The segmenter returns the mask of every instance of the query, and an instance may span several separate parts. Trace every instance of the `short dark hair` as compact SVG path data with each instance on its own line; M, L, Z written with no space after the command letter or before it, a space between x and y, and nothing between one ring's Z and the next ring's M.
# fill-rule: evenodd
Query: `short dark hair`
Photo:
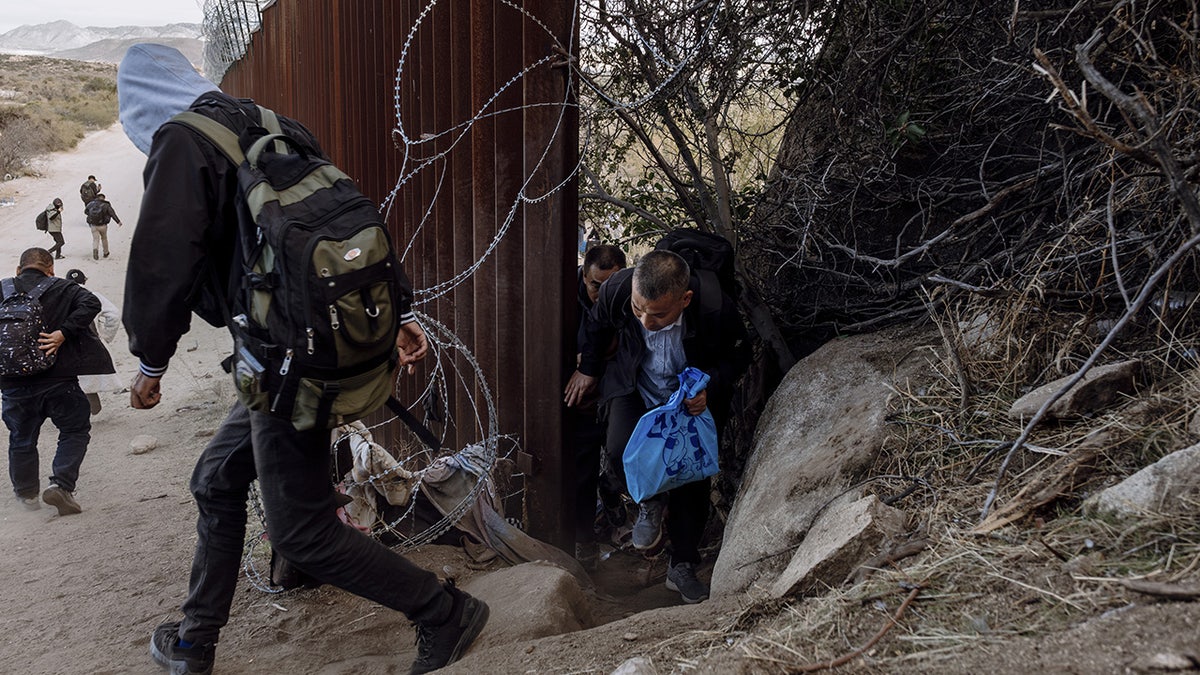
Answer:
M106 196L102 193L98 193L95 198L98 199L106 199Z
M21 255L19 261L19 266L22 270L28 267L34 266L48 268L53 266L54 258L47 249L35 247L25 250Z
M641 296L648 300L656 300L669 294L680 295L687 291L690 280L690 269L686 261L674 252L663 250L655 250L646 254L637 262L633 275L633 282Z
M87 179L93 181L97 179L96 178L94 175L89 175Z
M601 270L620 269L628 266L625 254L619 247L609 244L601 244L589 248L584 256L583 268L584 272L594 266Z

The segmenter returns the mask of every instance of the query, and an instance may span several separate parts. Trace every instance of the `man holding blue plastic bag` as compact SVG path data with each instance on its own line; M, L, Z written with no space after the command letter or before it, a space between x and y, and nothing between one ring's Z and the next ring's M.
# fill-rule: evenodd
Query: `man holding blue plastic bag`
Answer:
M600 413L606 424L607 466L616 481L641 497L633 538L634 547L645 551L660 545L664 527L671 543L667 587L679 591L685 602L694 603L708 598L708 587L696 577L696 566L700 563L699 546L710 511L710 484L705 471L691 472L696 465L704 466L703 435L710 443L729 416L734 381L749 362L749 347L745 329L734 302L715 281L703 282L676 253L657 250L644 255L635 268L618 271L602 286L599 298L588 315L578 370L567 385L565 403L575 405L600 382ZM674 474L677 481L660 494L646 494L657 479L648 475L650 465ZM656 462L626 461L651 445L657 452ZM616 337L616 354L606 362L604 352ZM650 411L654 411L632 443L639 421ZM678 482L694 475L697 480ZM712 424L704 434L699 428Z

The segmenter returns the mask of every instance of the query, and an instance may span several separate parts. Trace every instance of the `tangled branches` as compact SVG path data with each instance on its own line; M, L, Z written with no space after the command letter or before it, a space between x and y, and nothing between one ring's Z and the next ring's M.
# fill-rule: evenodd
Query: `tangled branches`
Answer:
M740 235L755 279L791 336L859 330L925 314L924 294L943 304L1035 294L1045 312L1115 317L1125 312L1144 285L1189 240L1200 220L1195 194L1197 127L1195 117L1197 15L1195 1L1066 3L1062 10L1023 11L1019 0L1011 5L920 0L912 3L848 2L841 6L791 121L768 194ZM1163 289L1198 291L1195 256L1185 250L1161 276Z

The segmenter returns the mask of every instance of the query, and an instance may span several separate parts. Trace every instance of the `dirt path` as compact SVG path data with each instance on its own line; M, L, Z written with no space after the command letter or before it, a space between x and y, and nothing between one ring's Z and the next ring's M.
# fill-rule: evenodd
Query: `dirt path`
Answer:
M217 365L228 349L228 334L196 320L163 381L163 402L150 412L130 409L126 395L102 395L104 408L93 420L92 438L75 495L85 511L77 516L58 517L52 507L29 513L17 504L9 489L0 490L0 636L0 673L158 673L148 654L148 636L159 622L178 619L195 541L195 510L187 484L194 461L233 401L232 387ZM44 161L41 178L0 182L0 198L14 198L17 205L0 208L0 273L15 268L20 252L31 246L50 246L50 238L33 227L34 217L57 195L65 201L65 259L55 271L61 277L74 266L85 271L92 286L121 306L129 243L141 197L142 156L125 138L119 125L87 137L74 152L55 155ZM219 673L404 673L413 659L413 631L402 615L329 587L270 596L240 581L232 616L217 651ZM110 226L111 258L93 262L77 189L89 173L97 175L125 227ZM596 604L601 621L680 602L656 577L635 588L618 588L621 598L608 594ZM410 557L418 564L441 573L452 569L463 583L473 575L458 547L426 546ZM122 379L131 379L136 369L123 329L110 348ZM574 648L574 658L612 662L620 634L597 642L596 651ZM57 432L48 422L40 444L43 480L48 473ZM148 454L132 455L129 441L141 433L155 437L159 446ZM645 576L653 566L645 561L627 560L620 563ZM523 666L537 662L536 656L519 658ZM252 515L250 532L261 530Z
M19 506L6 488L0 497L0 672L37 675L76 672L111 674L160 672L148 658L148 635L157 623L177 618L194 544L195 509L186 486L193 462L233 399L231 387L217 366L229 343L225 333L196 321L164 381L164 402L152 411L133 411L123 395L103 395L104 408L93 420L92 440L76 493L84 513L60 519L51 507L30 513ZM403 616L329 587L270 596L242 581L234 601L233 616L218 648L218 672L320 674L405 673L413 657L413 633ZM53 156L44 163L43 178L0 182L0 198L14 198L17 205L0 208L0 274L14 268L22 249L51 242L33 227L34 215L57 195L66 202L66 255L59 276L74 266L84 270L91 285L121 305L129 242L140 201L143 158L116 126L86 138L75 152ZM617 559L597 579L603 592L595 607L601 623L632 614L630 618L586 631L472 653L450 672L607 672L633 654L655 655L660 672L693 667L697 654L672 645L689 630L710 636L717 625L728 625L745 599L721 598L695 606L658 608L678 604L678 596L665 591L651 564ZM911 658L893 669L856 661L850 672L1148 672L1159 667L1148 660L1160 654L1193 656L1200 603L1150 604L1095 619L1064 633L983 643L977 648ZM109 229L113 256L94 262L76 188L89 173L97 174L126 227ZM453 571L464 581L473 574L457 547L427 546L412 556L415 562L438 572ZM748 672L764 666L743 660L734 640L713 639L725 647L710 651L700 672ZM121 332L111 350L122 378L130 378L136 368ZM140 433L156 437L159 447L145 455L132 455L128 443ZM49 425L43 430L43 476L48 472L56 431Z
M186 486L194 460L232 402L232 390L217 365L227 349L228 335L196 320L163 381L163 403L152 411L132 411L125 395L102 395L104 408L93 420L92 438L76 495L84 510L81 515L59 518L52 507L29 513L18 505L7 488L0 493L0 574L2 580L0 672L45 673L157 673L147 654L148 637L155 624L178 616L194 542L195 509ZM13 197L17 205L0 208L0 271L15 268L20 252L31 246L50 246L50 238L33 227L34 215L57 195L64 200L65 259L55 268L59 277L75 266L87 273L89 284L121 306L129 242L141 197L142 156L126 139L118 125L87 137L76 150L46 159L42 178L0 182L0 198ZM348 672L340 664L355 663L355 672L405 672L411 657L412 634L402 617L329 588L273 597L242 585L235 601L235 617L223 637L218 659L223 672L278 672L282 663L295 673ZM125 227L110 226L111 258L94 262L77 189L89 173L97 175ZM136 367L122 330L110 348L122 379L131 379ZM48 473L57 432L47 423L40 443L43 479ZM132 455L128 443L140 433L155 436L160 446L148 454ZM455 564L455 550L434 547L426 564Z

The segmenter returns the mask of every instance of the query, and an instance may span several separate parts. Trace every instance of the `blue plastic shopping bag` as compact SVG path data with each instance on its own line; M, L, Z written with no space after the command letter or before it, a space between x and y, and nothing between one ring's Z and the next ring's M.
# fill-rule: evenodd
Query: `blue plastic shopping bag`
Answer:
M688 367L678 375L680 386L665 404L644 414L636 426L622 455L629 492L632 499L639 503L655 495L685 484L706 478L718 472L718 441L715 423L709 410L695 416L689 415L684 406L684 400L694 397L705 388L710 378L707 374L693 367Z

